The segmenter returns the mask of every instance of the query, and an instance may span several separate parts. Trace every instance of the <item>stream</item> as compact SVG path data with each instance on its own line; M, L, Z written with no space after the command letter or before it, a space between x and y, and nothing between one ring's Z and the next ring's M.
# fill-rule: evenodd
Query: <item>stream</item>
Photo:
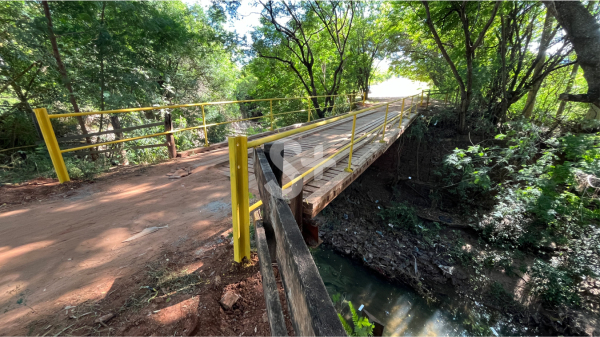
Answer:
M313 251L313 257L330 296L341 294L341 299L351 301L357 310L361 305L367 310L385 326L383 336L467 336L468 332L460 323L462 319L450 313L428 305L424 299L408 287L391 283L376 275L372 271L335 252L330 248L323 245ZM345 303L343 308L348 308ZM340 306L339 302L336 307Z

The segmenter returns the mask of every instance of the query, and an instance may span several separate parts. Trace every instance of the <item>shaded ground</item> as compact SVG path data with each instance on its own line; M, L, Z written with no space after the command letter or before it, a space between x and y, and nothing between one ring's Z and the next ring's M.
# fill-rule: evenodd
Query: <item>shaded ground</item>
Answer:
M211 161L227 152L206 154L149 167L125 168L102 178L93 183L76 182L60 186L47 180L31 182L44 185L0 186L0 298L0 334L28 334L27 326L33 321L54 315L66 307L101 300L121 282L139 277L147 264L156 261L164 252L175 251L186 245L192 249L199 247L230 229L230 184L228 178L209 168ZM180 179L170 179L165 175L179 166L192 167L192 174ZM129 242L122 242L147 227L162 227L157 231Z
M132 336L165 335L270 335L269 323L266 318L266 310L257 258L254 254L251 262L242 265L231 262L233 251L230 238L222 235L199 247L192 244L186 244L176 249L161 252L160 257L146 266L132 277L123 277L116 280L105 296L97 300L90 300L64 307L53 314L36 320L27 326L27 335L54 335L58 333L68 335L127 335ZM225 310L219 305L219 300L226 291L233 291L242 296L231 310ZM102 317L112 317L102 323L97 321ZM289 334L294 332L288 320ZM283 300L283 290L280 283L280 294Z

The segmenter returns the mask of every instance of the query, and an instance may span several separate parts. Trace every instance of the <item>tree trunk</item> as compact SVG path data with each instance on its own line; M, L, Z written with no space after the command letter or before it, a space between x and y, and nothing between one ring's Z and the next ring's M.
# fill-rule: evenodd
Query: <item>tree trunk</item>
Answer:
M507 25L507 19L503 16L501 19L501 40L500 44L501 68L500 74L501 72L502 99L500 107L500 113L496 116L497 121L501 124L505 123L508 107L508 102L507 93L508 89L507 84L508 79L506 59L507 47L507 33L509 29Z
M552 36L553 17L550 11L547 9L544 24L541 39L535 66L532 77L535 81L532 86L527 95L527 99L523 113L526 119L530 119L534 108L535 107L536 97L544 78L539 78L543 70L543 68L546 58L546 53Z
M600 107L600 25L598 22L583 5L580 1L543 1L549 11L550 10L566 33L574 48L577 55L577 61L584 72L584 76L588 85L588 93L572 95L574 94L563 93L558 98L562 100L592 103Z
M579 64L577 63L573 65L573 66L565 91L567 94L571 91L579 69ZM566 106L567 101L563 100L560 103L559 107L556 114L556 118L557 118L561 117Z
M324 107L323 108L320 105L317 97L311 97L311 100L313 105L313 109L317 114L319 118L324 118L327 110L326 106L327 108L327 98L326 98ZM311 96L317 96L316 93L316 89L312 94Z
M459 114L459 133L466 134L467 132L466 114L469 108L471 100L472 95L473 73L473 54L467 52L466 59L467 63L466 84L466 89L461 101L461 108Z
M63 82L65 86L69 92L69 97L75 113L80 112L65 66L62 61L59 51L55 35L53 29L53 25L48 3L47 1L42 1L42 3L47 21L48 30L48 34L52 47L53 53L57 63L57 66ZM81 129L83 136L88 134L84 119L80 116L76 116ZM86 144L92 144L91 137L86 137ZM97 157L97 154L92 154L91 156L94 161Z
M123 143L119 143L115 145L120 149L121 161L122 165L129 165L129 164L126 151L124 150ZM117 130L121 129L120 121L119 120L117 115L114 115L110 116L111 123L113 127L113 130ZM115 134L115 138L118 139L123 139L124 137L122 132L116 132Z
M466 125L466 113L469 107L470 103L470 93L467 91L461 90L461 101L459 113L459 131L461 134L465 134L467 126Z

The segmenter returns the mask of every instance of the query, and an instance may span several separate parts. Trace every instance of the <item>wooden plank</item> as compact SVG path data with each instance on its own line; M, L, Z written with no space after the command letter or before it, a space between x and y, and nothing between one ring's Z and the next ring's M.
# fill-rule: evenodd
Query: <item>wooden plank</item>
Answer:
M391 144L403 134L402 130L397 130L387 135L386 139L386 143L374 143L373 147L367 152L361 156L359 160L353 163L352 167L354 171L352 173L346 172L340 173L333 179L324 185L312 194L306 197L306 201L304 209L304 213L311 218L315 216L328 204L368 168L378 157L388 149Z
M289 205L298 226L302 232L303 221L302 223L303 215L303 189L304 183L302 177L300 180L293 184L288 193L289 197Z
M277 261L284 287L295 334L301 336L342 336L346 335L312 257L306 245L290 208L282 197L277 195L276 182L276 178L262 149L255 149L255 171L261 197L263 201L263 223L269 223L274 231L276 241Z
M264 228L263 229L262 221L256 221L255 232L257 251L259 259L259 264L262 280L263 292L265 297L267 312L272 337L273 336L288 336L282 306L279 297L279 293L272 267L272 260L270 255Z
M264 153L274 174L277 179L278 186L282 186L282 180L284 164L284 148L283 143L279 142L273 142L264 144Z
M92 151L80 151L63 153L63 156L83 156L93 154L97 154L115 152L119 150L120 149L104 149L106 150Z
M114 148L110 149L106 149L97 151L77 151L64 153L63 155L76 155L81 156L93 154L97 154L115 152L120 151L120 149ZM168 145L165 143L161 144L157 144L138 146L129 147L126 149L139 149L152 148L161 147L165 147Z
M172 133L165 135L166 139L167 152L170 160L176 157L177 151L174 136ZM164 122L164 129L166 133L166 131L170 131L173 129L172 118L171 114L166 112Z

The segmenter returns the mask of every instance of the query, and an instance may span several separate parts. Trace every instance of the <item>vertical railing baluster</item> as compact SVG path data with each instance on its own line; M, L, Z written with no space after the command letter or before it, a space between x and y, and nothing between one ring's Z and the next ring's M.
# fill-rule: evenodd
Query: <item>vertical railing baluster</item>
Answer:
M349 151L348 167L344 169L347 172L353 172L352 168L351 168L353 149L355 133L356 119L357 118L355 114L353 117L352 131L351 136L350 153Z
M206 122L205 111L204 105L201 105L201 109L203 121L203 125L205 141L205 147L207 147L209 146L208 142L208 138Z
M273 101L272 100L268 101L270 102L270 113L271 127L271 131L275 130L274 129L274 124L273 107L273 103L272 105Z
M389 106L389 102L386 106L386 110L383 127L382 138L380 141L380 143L385 143L385 134L387 122L388 116Z
M405 98L403 98L402 101L401 110L401 114L399 124L399 128L402 128L403 115L404 111L405 103Z

